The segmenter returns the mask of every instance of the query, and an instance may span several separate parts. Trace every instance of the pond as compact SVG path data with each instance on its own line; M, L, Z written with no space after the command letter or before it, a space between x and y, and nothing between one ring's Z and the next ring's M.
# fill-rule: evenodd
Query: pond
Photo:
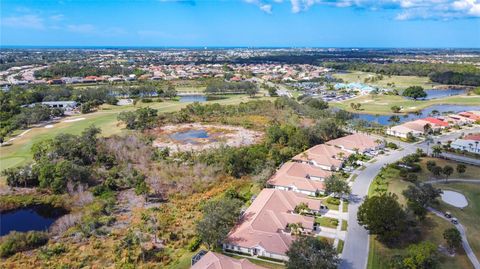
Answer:
M207 131L200 129L191 129L191 130L173 133L170 136L171 139L187 143L191 143L194 144L196 143L196 139L202 139L209 138L209 135Z
M12 231L25 232L34 230L35 231L43 231L47 230L57 219L66 213L66 210L59 208L53 208L49 206L34 206L36 207L22 208L10 211L0 213L0 236L4 236Z
M427 97L423 99L425 100L428 100L441 98L458 95L464 94L468 91L465 89L447 89L443 90L425 90L425 92L427 93Z
M198 94L196 95L181 95L179 101L182 102L199 102L212 101L216 100L225 99L225 97L220 96L202 95Z
M205 95L182 95L184 96L180 96L180 102L203 102L207 101L207 96Z
M433 114L437 115L454 113L471 110L480 110L480 106L475 106L453 105L433 105L422 110L417 113L401 114L397 114L400 119L400 123L427 117L432 116ZM391 125L390 117L394 115L378 115L358 113L354 113L354 117L363 120L370 122L375 122L382 125Z

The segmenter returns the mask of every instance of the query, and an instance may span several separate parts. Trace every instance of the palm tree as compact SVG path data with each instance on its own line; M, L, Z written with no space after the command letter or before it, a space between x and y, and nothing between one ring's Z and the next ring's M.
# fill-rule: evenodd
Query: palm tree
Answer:
M439 156L442 152L442 147L440 145L436 145L432 147L432 153L435 157Z
M430 134L432 132L432 128L430 124L428 122L425 126L424 124L423 130L424 128L424 135Z

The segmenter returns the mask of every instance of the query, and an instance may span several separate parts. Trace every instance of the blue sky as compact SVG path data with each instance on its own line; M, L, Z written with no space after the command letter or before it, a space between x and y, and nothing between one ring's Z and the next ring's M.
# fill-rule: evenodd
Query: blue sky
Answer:
M90 0L36 0L26 1L0 0L1 45L60 46L272 46L305 47L467 47L480 48L480 0L273 0L130 0L113 1L109 0L96 1Z

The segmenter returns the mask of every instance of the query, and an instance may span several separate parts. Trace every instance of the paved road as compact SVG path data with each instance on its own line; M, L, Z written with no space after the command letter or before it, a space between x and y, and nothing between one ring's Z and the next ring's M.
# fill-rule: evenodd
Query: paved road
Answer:
M413 144L405 146L403 151L396 151L387 156L381 156L376 162L367 164L365 169L359 173L352 186L352 192L348 209L348 229L342 256L342 261L340 265L340 269L362 269L366 267L368 261L369 241L369 235L366 229L358 224L357 217L358 208L363 201L365 196L367 195L370 184L383 166L386 164L395 162L401 158L416 151L417 145Z
M480 269L480 264L478 260L470 246L467 239L466 233L463 227L460 223L459 223L455 225L462 237L462 245L467 255L475 269ZM451 221L445 217L442 212L439 211L432 208L428 208L429 210L430 211L439 217L440 217L446 220L447 221Z

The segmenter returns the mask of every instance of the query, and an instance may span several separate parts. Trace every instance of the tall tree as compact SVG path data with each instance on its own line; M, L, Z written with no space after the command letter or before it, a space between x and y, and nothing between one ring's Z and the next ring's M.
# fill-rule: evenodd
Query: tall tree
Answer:
M359 224L364 226L372 234L377 234L380 240L386 243L391 243L398 239L398 237L407 229L406 214L404 210L398 202L398 199L396 195L391 193L383 193L382 195L378 196L367 197L364 202L359 208L357 215Z
M240 209L242 204L240 200L224 198L225 199L210 201L203 208L203 218L197 225L197 231L200 237L207 246L211 249L217 246L225 239L228 233L235 223L240 213Z
M444 231L443 236L447 243L447 245L450 251L453 252L461 246L462 242L462 237L459 231L455 228L449 228Z
M335 250L331 244L318 238L307 236L302 236L293 242L286 254L289 258L289 260L286 264L287 269L294 269L298 268L307 269L315 269L319 268L326 269L336 269L340 261Z

